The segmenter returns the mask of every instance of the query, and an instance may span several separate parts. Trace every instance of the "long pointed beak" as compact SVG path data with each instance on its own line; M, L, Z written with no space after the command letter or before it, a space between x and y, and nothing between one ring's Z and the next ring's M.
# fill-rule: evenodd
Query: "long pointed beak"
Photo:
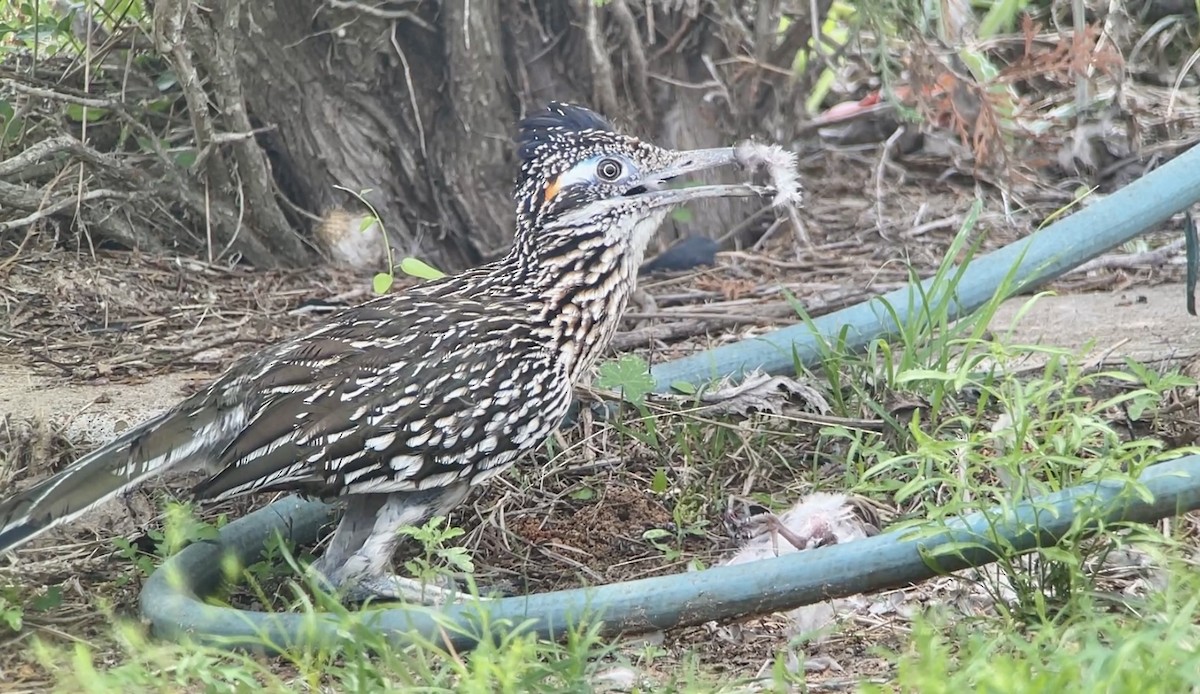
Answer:
M753 166L758 160L748 160L746 154L735 147L677 151L674 159L660 170L646 173L635 189L622 196L594 202L580 209L568 212L553 223L557 225L571 225L582 222L597 214L603 214L609 209L623 208L636 200L641 209L671 207L701 199L748 197L759 197L777 192L771 187L747 184L706 184L675 188L665 187L668 181L685 175L713 169L732 164Z
M676 153L676 160L659 171L649 173L644 178L643 184L650 190L654 191L661 190L660 186L670 180L687 174L714 169L726 165L738 163L736 148L730 147L681 151Z
M673 188L666 185L671 181L687 175L735 164L744 166L745 162L739 156L738 150L734 147L717 148L677 151L674 161L656 172L647 172L642 179L639 191L614 200L618 205L635 197L645 207L656 207L673 206L700 199L757 196L767 191L763 187L743 184L698 184Z

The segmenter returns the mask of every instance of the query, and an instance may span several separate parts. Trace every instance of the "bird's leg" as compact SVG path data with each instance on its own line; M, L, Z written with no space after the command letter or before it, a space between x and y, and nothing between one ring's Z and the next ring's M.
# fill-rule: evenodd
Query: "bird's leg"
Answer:
M829 525L828 520L821 517L808 518L799 529L790 528L780 517L763 506L749 500L730 497L729 508L725 514L725 521L731 535L748 540L765 532L769 533L774 555L779 556L779 538L781 537L799 551L837 543L837 539Z
M367 494L351 497L339 522L323 553L308 568L327 590L335 591L340 588L347 578L344 569L350 557L362 548L373 530L377 515L387 498L385 494Z
M360 549L349 558L345 565L359 576L352 586L347 586L346 599L357 602L371 598L434 605L452 602L458 596L453 581L448 581L449 586L428 585L412 578L391 574L392 559L400 539L399 528L419 525L438 513L434 505L411 496L398 494L389 496L377 513L372 530Z
M810 527L805 529L811 531L807 538L801 536L787 526L776 514L768 512L764 519L766 527L770 530L772 537L774 552L778 557L778 537L782 536L787 542L800 551L837 543L837 539L826 524L818 523L809 523Z
M392 557L400 539L399 528L417 525L436 515L443 515L459 504L466 495L467 485L422 492L369 495L358 495L348 498L347 510L325 554L312 567L351 602L360 602L370 598L432 604L440 604L460 600L461 596L450 580L448 586L429 585L414 579L391 574Z

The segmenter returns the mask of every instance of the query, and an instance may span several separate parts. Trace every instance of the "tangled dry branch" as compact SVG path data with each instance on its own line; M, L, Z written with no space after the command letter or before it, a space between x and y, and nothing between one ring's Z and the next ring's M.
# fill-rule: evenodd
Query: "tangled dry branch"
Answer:
M20 247L34 230L49 229L57 234L60 223L76 228L90 244L93 237L148 251L174 250L191 253L207 251L211 259L227 249L257 264L271 264L272 253L259 235L242 231L244 213L226 199L213 193L211 185L179 165L189 137L170 119L148 111L143 104L145 94L123 93L115 83L108 93L103 85L91 84L89 93L65 84L53 84L19 69L5 69L0 72L0 92L18 104L25 138L34 143L0 162L0 208L10 211L0 217L0 234L26 228ZM213 132L209 145L214 148L245 141L250 134Z

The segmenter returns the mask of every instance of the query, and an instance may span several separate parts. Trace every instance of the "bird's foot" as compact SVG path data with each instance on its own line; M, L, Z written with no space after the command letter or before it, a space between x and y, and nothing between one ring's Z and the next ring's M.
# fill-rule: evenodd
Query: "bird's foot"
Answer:
M330 592L338 594L345 603L362 603L368 600L379 601L396 601L433 606L464 602L472 597L470 593L461 591L455 581L447 575L429 582L398 575L347 574L341 571L326 573L318 565L309 568L317 582Z
M375 600L398 601L433 606L439 606L463 602L471 597L469 593L461 592L452 578L444 577L435 582L430 583L399 575L365 576L344 590L344 599L348 602L363 602L369 599Z

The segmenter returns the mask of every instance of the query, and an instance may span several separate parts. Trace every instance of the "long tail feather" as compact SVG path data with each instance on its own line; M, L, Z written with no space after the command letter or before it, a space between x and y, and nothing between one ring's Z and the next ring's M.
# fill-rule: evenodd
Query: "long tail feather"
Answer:
M74 519L101 503L152 477L182 466L190 466L205 455L222 436L221 422L201 411L177 408L149 420L78 460L62 471L0 503L0 552L14 549L50 529Z

